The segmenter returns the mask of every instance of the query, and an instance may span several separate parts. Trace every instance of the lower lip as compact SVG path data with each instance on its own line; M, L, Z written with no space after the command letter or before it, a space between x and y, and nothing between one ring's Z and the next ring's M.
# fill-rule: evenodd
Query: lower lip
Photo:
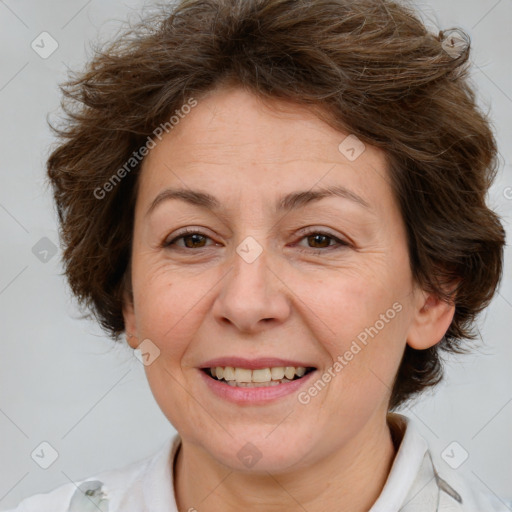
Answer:
M208 376L203 370L199 370L200 373L211 391L218 396L229 401L239 404L248 404L253 405L262 404L266 404L271 401L289 395L298 391L300 387L304 386L316 372L316 370L312 371L301 378L290 382L272 386L247 388L249 387L234 387Z

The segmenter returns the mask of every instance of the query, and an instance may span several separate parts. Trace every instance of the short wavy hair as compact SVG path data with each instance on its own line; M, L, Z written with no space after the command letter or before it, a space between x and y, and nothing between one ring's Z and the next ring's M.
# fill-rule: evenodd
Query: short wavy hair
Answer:
M499 217L486 206L485 197L498 169L497 147L488 117L480 110L468 78L470 39L463 31L431 33L413 9L397 2L382 0L186 0L166 6L130 25L109 44L97 48L85 69L72 75L61 85L63 114L59 127L51 126L59 138L48 159L47 170L57 208L66 278L81 307L94 315L108 334L117 341L124 331L123 301L132 300L130 260L139 160L128 170L125 165L167 119L192 97L198 98L220 86L232 83L258 95L263 101L276 99L308 106L318 117L336 129L355 134L361 141L385 150L391 184L405 224L411 269L416 283L443 300L455 304L454 319L440 342L428 350L416 350L407 345L390 395L389 408L394 410L419 392L438 383L444 375L439 351L466 352L463 340L477 339L476 315L488 305L501 279L505 234ZM115 186L104 186L123 165L125 170ZM454 42L465 42L454 52Z

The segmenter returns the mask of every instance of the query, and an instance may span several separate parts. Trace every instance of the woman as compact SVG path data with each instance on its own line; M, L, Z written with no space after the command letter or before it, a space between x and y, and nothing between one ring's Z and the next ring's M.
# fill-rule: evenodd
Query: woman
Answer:
M391 412L442 378L439 350L461 351L464 340L475 338L475 317L490 301L500 281L505 235L499 219L485 204L485 196L496 172L496 145L487 120L475 105L474 95L465 78L470 45L461 31L430 34L412 11L389 1L184 0L170 11L144 22L96 56L85 71L65 86L67 123L59 129L60 143L47 162L60 219L66 273L73 292L116 340L124 334L130 347L138 351L157 404L178 432L159 452L139 462L25 499L16 510L88 511L309 511L340 510L356 512L506 511L502 501L445 476L433 464L427 444L404 416Z

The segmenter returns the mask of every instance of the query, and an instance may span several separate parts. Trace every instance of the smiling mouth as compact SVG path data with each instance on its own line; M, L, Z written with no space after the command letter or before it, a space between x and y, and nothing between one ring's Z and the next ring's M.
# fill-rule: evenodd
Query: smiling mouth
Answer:
M202 368L205 373L213 379L233 387L259 387L276 386L288 383L302 378L316 369L313 367L277 367L257 369L236 368L227 366L229 367L224 367Z

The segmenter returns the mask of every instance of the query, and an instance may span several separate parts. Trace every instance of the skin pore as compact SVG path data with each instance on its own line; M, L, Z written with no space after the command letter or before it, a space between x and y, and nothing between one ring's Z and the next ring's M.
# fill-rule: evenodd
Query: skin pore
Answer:
M240 87L223 87L209 93L147 154L141 171L136 205L131 270L134 301L125 303L124 318L131 348L149 338L161 353L144 371L159 407L183 439L175 467L174 487L180 512L195 509L201 512L246 510L272 512L342 510L348 512L367 512L382 491L395 454L385 416L391 389L406 343L419 350L434 345L443 337L453 317L454 308L437 300L414 285L410 270L404 224L387 178L384 153L370 145L352 162L337 147L349 134L335 131L302 106L292 104L277 112ZM307 405L299 402L296 392L264 404L237 404L213 394L199 368L206 361L220 357L273 357L311 363L317 374L302 391L323 375L365 329L374 325L397 302L402 308ZM329 196L284 210L275 207L283 196L294 192L315 191L332 186L345 187L344 197ZM178 198L163 198L150 208L158 194L171 187L208 193L221 203L216 210ZM248 236L257 241L262 252L249 264L236 250ZM255 465L247 467L237 455L249 442L261 456ZM196 234L182 234L183 227ZM354 199L357 194L366 205Z

